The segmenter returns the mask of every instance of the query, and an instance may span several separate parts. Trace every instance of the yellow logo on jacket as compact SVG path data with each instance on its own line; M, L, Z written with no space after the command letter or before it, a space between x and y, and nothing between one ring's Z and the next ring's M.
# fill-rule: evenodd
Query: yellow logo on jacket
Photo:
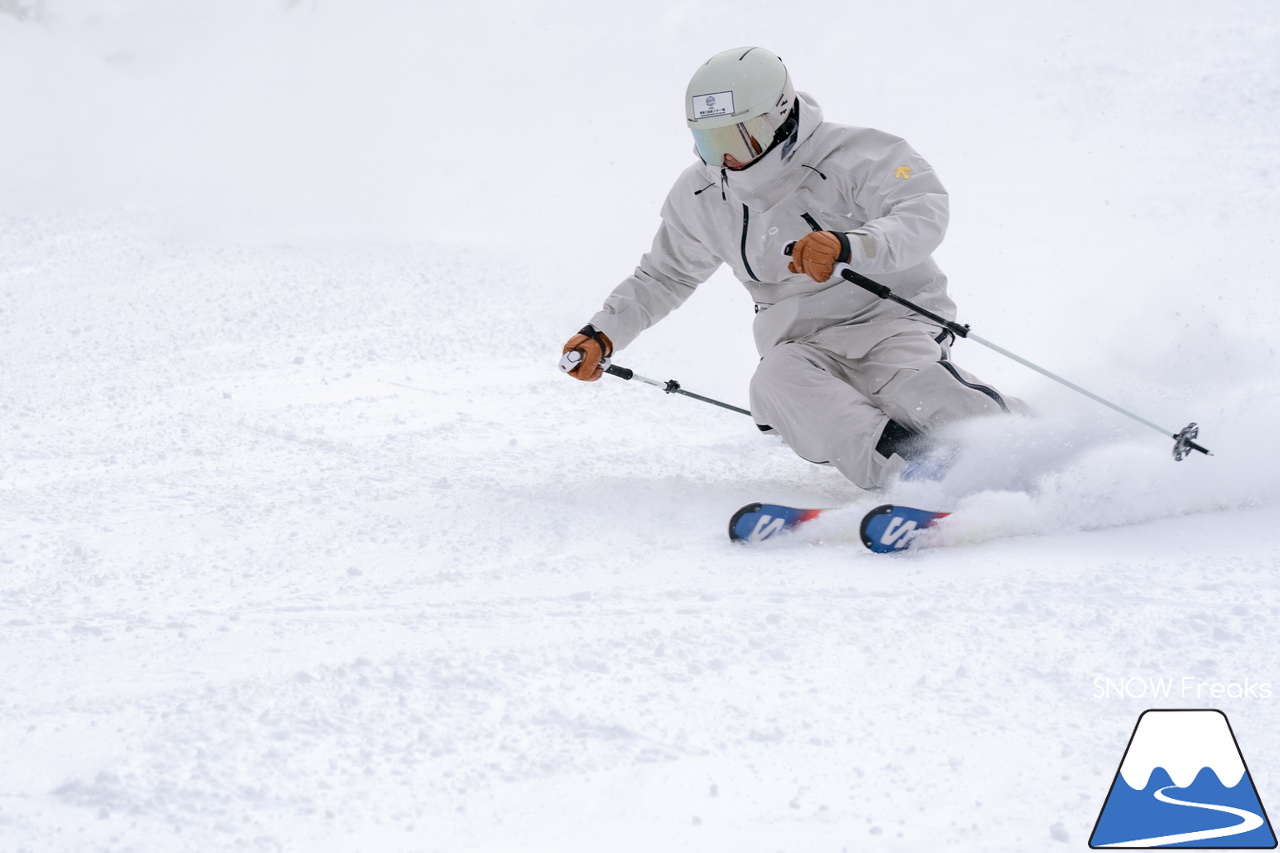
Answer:
M896 169L895 177L901 179L906 179L910 177L910 173L914 170L910 167L905 166L901 166Z

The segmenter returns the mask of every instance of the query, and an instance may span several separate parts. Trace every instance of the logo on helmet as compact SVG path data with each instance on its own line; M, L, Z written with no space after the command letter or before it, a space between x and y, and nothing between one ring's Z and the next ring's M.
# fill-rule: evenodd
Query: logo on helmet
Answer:
M726 91L714 93L697 95L692 98L691 109L692 116L694 120L730 115L734 115L733 91Z

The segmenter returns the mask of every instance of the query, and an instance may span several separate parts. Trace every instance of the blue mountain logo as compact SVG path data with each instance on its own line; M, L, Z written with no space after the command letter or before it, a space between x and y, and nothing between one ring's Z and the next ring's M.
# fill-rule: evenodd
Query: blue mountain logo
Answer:
M1275 849L1278 844L1225 713L1215 710L1147 710L1139 718L1089 841L1090 848L1152 849L1156 848Z

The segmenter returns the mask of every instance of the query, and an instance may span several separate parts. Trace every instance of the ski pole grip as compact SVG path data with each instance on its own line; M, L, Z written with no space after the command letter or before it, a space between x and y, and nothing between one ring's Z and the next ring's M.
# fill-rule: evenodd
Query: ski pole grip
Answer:
M572 350L562 356L559 365L559 369L563 372L567 373L573 370L582 361L583 353L581 350ZM608 358L605 358L600 361L600 366L610 373L614 371ZM624 378L630 378L630 375Z
M884 299L890 299L893 294L889 287L874 281L857 273L846 266L841 271L841 276L847 280L867 290L879 298Z
M610 364L605 371L607 373L625 380L631 380L635 373L630 369L616 365Z
M971 331L969 327L943 317L894 293L889 287L856 272L844 264L839 264L840 275L846 280L859 286L879 298L897 303L934 322L961 338L968 338Z
M559 363L559 368L561 372L567 373L574 369L580 362L582 358L582 352L579 350L574 350L565 353Z

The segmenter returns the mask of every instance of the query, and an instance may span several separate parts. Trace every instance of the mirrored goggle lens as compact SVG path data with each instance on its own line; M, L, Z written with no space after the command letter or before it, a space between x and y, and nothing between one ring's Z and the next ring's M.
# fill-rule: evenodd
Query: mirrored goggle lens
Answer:
M776 130L770 115L754 117L732 125L715 128L693 128L692 132L697 149L704 162L716 166L725 165L725 155L730 155L740 164L751 163L768 150L772 143Z

